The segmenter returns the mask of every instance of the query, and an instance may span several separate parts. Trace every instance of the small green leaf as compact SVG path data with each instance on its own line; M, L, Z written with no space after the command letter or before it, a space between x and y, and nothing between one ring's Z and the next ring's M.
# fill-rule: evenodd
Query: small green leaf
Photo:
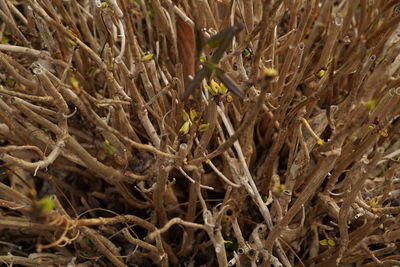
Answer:
M252 54L251 50L249 48L245 48L242 53L245 58L251 58Z
M155 56L151 53L150 53L146 54L146 55L142 57L142 61L144 62L149 61L154 58L152 57Z
M211 82L211 88L212 90L211 94L214 95L218 94L219 90L220 92L220 88L219 84L212 79Z
M72 46L77 46L77 44L74 40L70 39L67 39L67 43Z
M220 88L219 93L222 94L226 94L228 92L228 88L221 82L220 84Z
M204 132L208 130L210 125L211 124L207 123L205 124L201 124L198 129L200 132Z
M335 241L333 239L327 238L328 239L324 239L319 241L320 245L324 246L328 246L333 247L336 245Z
M190 121L189 120L189 116L187 112L185 111L183 111L182 116L183 120L186 122Z
M278 75L278 71L276 69L272 68L265 68L263 72L264 72L265 76L270 77L274 77Z
M107 2L101 2L100 7L101 8L108 8L109 7L109 3Z
M54 209L55 205L54 201L51 196L48 196L44 197L39 201L41 209L42 212L46 214L47 213L51 212Z
M319 241L320 245L325 246L329 245L328 244L328 240L326 239L321 240Z
M188 133L190 129L190 121L188 121L184 122L184 123L180 129L179 132L185 135L188 134Z
M115 152L113 147L111 143L107 140L106 139L103 143L103 144L107 150L107 151L109 155L113 155Z
M78 69L71 67L69 69L68 67L68 72L74 74L78 71L76 70Z
M210 87L206 82L204 85L204 88L212 95L216 95L216 92L212 89L214 88Z
M318 78L321 78L325 76L326 72L326 70L324 69L319 70L316 74L315 72L315 76Z
M367 109L371 111L375 109L377 102L377 100L376 99L372 99L364 103L364 105Z
M70 82L73 87L73 88L78 89L80 88L79 82L78 81L75 77L71 76L70 75L69 80Z
M195 109L191 108L193 109L190 109L190 117L191 121L195 121L198 116L198 115Z
M370 207L373 208L377 208L378 206L378 202L376 198L374 198L370 200Z

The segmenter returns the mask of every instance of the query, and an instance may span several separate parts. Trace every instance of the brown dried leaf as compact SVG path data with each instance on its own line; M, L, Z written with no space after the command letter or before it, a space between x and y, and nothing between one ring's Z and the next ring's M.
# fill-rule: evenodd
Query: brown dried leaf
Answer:
M189 83L188 82L188 76L194 76L195 64L195 50L196 44L195 39L194 30L192 26L185 22L178 16L176 19L176 25L178 41L178 51L180 60L183 65L185 84Z

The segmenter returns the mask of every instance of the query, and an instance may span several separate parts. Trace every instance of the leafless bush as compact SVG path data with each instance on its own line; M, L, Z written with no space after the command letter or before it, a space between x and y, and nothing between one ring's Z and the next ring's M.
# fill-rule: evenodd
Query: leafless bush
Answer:
M400 228L399 127L400 7L397 0L360 1L220 0L53 0L0 0L0 124L2 173L0 187L1 262L31 266L92 266L155 266L325 266L353 264L360 266L400 266Z

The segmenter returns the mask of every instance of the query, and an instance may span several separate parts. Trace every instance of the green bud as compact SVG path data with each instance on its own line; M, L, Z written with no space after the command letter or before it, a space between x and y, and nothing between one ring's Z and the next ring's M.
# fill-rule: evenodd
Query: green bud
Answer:
M72 46L77 46L77 43L71 39L67 39L67 43Z
M198 129L200 133L201 132L204 132L208 130L210 125L211 124L207 123L205 124L201 124Z
M327 242L329 246L334 247L336 244L334 240L330 239L328 239Z
M211 80L211 83L212 95L216 95L217 94L220 92L220 85L216 82L213 80Z
M188 134L188 133L190 129L190 122L188 121L186 121L182 126L179 131L181 133L185 135Z
M274 77L278 75L278 71L276 69L272 68L265 68L264 70L264 74L268 77Z
M198 116L198 115L195 109L191 108L193 109L190 109L190 117L191 121L195 121L195 120Z
M372 99L364 103L364 105L367 109L371 111L375 109L377 102L377 100L376 99Z
M107 150L107 151L109 155L113 155L115 152L111 143L107 140L106 139L103 143L103 144Z
M318 78L322 78L324 75L325 77L326 71L327 70L322 69L320 70L314 75Z
M245 48L243 51L243 53L242 53L245 58L249 58L253 55L252 54L249 48Z
M74 87L72 88L79 89L80 87L79 83L78 81L75 77L71 76L69 78L70 84Z
M146 55L142 57L142 61L145 62L149 61L154 58L152 57L155 56L151 53L150 53L146 54Z
M189 121L189 114L188 116L187 112L183 111L182 116L182 117L185 122Z
M108 2L102 2L101 1L100 8L108 8L109 6Z
M228 92L228 88L222 83L220 83L220 88L219 93L222 94L226 94Z
M54 209L55 205L54 201L51 196L45 196L47 197L43 197L39 202L41 209L42 212L46 214L47 213L51 212Z

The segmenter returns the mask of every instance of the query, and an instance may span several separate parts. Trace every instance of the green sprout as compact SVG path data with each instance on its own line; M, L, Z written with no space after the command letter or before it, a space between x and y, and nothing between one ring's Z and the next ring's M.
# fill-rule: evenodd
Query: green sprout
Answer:
M41 209L42 213L46 214L47 213L51 212L54 209L55 205L54 201L51 196L45 196L47 197L43 197L39 202Z
M106 139L103 143L103 144L107 150L107 151L109 155L113 155L115 152L113 147L111 143L107 140Z
M205 124L201 124L198 129L200 133L201 132L204 132L208 130L210 125L211 124L207 123Z
M206 83L203 85L204 89L206 89L212 96L213 94L213 96L217 94L217 91L213 90L215 89L213 88L209 85Z
M190 119L191 121L195 121L198 116L197 112L196 110L192 108L191 110L190 108Z
M73 88L78 90L80 87L78 80L73 76L70 76L69 78L70 84L71 84Z
M104 8L102 9L107 8L109 7L109 3L107 2L101 2L100 7L100 8Z
M142 61L144 62L151 61L149 60L153 59L154 55L151 53L150 53L146 54L146 55L142 57Z
M77 46L77 44L74 40L70 39L67 39L67 43L72 46Z
M324 246L328 246L333 247L336 245L335 241L333 239L327 238L328 239L324 239L319 241L320 245Z
M185 122L189 121L189 116L187 112L183 111L182 116L182 117Z
M185 121L181 128L180 128L179 132L185 135L188 134L189 130L190 130L190 126L191 122L189 121Z
M369 205L370 203L370 207L372 212L376 212L377 210L378 204L379 204L376 198L372 198L374 199L371 199Z
M218 94L218 93L220 90L220 85L212 79L210 85L211 83L212 92L213 90L214 94Z
M315 74L316 77L319 78L323 78L321 77L325 76L326 72L326 69L323 68L316 73Z
M366 106L366 108L371 111L375 109L377 102L377 100L376 99L372 99L368 101L363 104L365 108Z
M278 71L276 69L272 68L265 68L263 71L265 75L265 76L270 77L271 77L271 78L276 76L278 75Z
M251 59L252 54L253 54L250 48L245 48L242 53L242 54L244 57L249 59L250 57Z
M220 94L226 94L228 92L228 88L222 83L220 83L219 86L220 86L219 91Z

